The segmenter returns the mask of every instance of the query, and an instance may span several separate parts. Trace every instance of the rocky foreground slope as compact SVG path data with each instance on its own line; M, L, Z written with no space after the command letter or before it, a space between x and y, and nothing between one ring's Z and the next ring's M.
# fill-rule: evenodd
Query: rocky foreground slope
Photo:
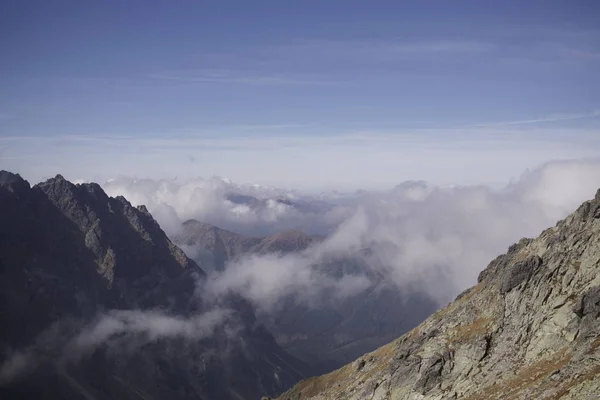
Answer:
M416 328L389 344L329 374L304 380L279 398L287 400L312 399L410 400L417 399L596 399L600 393L600 189L594 199L583 204L571 215L533 240L524 239L509 248L508 252L492 261L480 275L477 284L458 296L456 300L430 317Z

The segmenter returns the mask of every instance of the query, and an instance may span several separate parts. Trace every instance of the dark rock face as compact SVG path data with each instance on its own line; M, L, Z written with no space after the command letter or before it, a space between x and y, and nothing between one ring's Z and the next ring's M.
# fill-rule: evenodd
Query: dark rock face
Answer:
M588 316L591 318L595 319L600 317L600 287L596 286L591 288L582 295L579 301L575 310L576 314L582 318Z
M169 335L170 323L189 324L211 313L214 305L202 304L194 294L205 275L204 271L169 240L144 207L134 207L123 197L109 198L97 184L74 185L59 176L32 187L17 175L2 171L0 175L0 327L0 394L1 398L188 399L223 399L256 398L265 393L275 395L302 377L305 366L281 350L270 333L256 321L252 308L244 301L234 298L220 300L219 306L227 315L206 334L200 334L204 325L194 325L181 335ZM71 353L79 337L90 330L97 336L112 328L118 334L109 335L82 356ZM10 370L27 361L27 374L10 374ZM154 339L148 331L138 332L140 324L148 325L161 335ZM160 318L147 322L155 314Z
M542 259L536 255L526 259L526 260L518 262L511 268L507 268L501 284L501 292L504 294L515 288L522 283L528 281L537 271L542 264Z
M9 189L14 185L23 187L30 185L17 174L14 174L10 172L2 170L0 173L0 185Z
M451 354L452 353L446 352L444 356L437 354L426 361L421 367L422 372L420 377L415 384L414 390L424 395L430 391L436 386L437 386L442 379L442 374L446 363Z

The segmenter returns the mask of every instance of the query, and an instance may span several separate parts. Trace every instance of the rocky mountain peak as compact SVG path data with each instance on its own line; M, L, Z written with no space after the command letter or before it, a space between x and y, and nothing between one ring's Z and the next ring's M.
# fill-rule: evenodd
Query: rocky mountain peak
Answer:
M0 185L4 186L11 183L20 182L24 181L22 177L18 174L12 173L8 171L2 170L0 170Z
M579 218L583 220L590 219L595 219L600 218L600 189L596 193L596 194L594 199L583 203L578 209L574 215L574 217Z
M282 253L305 250L308 246L321 240L320 236L308 235L298 230L288 230L264 237L249 237L217 227L210 224L191 219L182 224L182 233L174 238L175 242L188 246L193 246L200 250L200 256L205 261L215 265L216 269L220 270L229 262L243 255L252 254ZM205 252L210 253L209 257Z
M120 293L123 287L140 286L140 291L145 280L164 281L167 276L171 278L180 274L182 268L190 268L198 273L203 274L201 269L170 241L150 214L132 206L124 197L113 198L108 196L97 183L72 184L61 175L57 175L23 192L22 196L30 202L29 207L42 208L35 211L40 224L51 215L55 215L56 222L48 223L48 229L68 227L71 242L79 235L78 242L89 256L85 262L80 262L82 269L89 261L93 261L94 270L106 280L110 292L125 299ZM60 220L70 220L70 225ZM21 204L22 208L28 204Z
M11 192L17 190L26 190L30 188L30 186L28 182L22 178L19 174L15 174L4 170L0 170L0 187L4 187Z
M70 182L63 177L62 175L58 174L54 177L50 178L45 181L41 182L35 186L44 187L49 187L64 188L69 188L75 185Z

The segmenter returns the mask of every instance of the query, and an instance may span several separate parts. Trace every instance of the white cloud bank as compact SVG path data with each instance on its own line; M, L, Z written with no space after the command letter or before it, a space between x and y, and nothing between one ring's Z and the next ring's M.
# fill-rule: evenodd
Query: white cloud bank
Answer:
M269 254L261 256L252 255L229 264L223 273L214 275L212 280L206 284L204 295L209 298L225 294L231 291L236 292L252 302L262 312L277 311L283 300L290 300L313 307L323 306L326 302L339 301L361 292L372 284L367 276L361 273L344 275L335 277L313 268L322 261L313 248L303 253L283 255Z
M239 232L262 234L286 228L299 228L311 232L330 233L325 241L300 254L253 256L234 262L214 283L213 290L220 291L234 290L263 308L268 308L289 295L309 303L324 293L335 298L351 295L369 285L366 276L379 276L397 284L402 291L424 291L442 304L476 281L477 274L496 256L524 236L534 237L576 208L581 202L593 197L600 184L600 160L581 160L552 162L525 173L517 180L501 189L477 186L436 187L420 182L406 182L387 192L365 192L349 195L327 195L317 199L269 188L240 187L223 180L195 180L182 184L166 181L152 181L120 180L103 185L110 195L122 194L136 204L145 204L167 231L174 232L183 219L194 218ZM357 257L369 270L336 278L318 272L312 266L336 258ZM232 194L251 195L263 202L252 205L236 204L227 199ZM274 202L276 198L287 198L291 203Z
M122 195L135 205L145 204L166 232L172 235L178 231L182 222L192 218L241 233L256 236L272 234L285 229L297 228L313 233L326 233L349 215L350 209L346 207L332 207L328 204L311 197L304 196L292 191L257 185L239 186L226 179L217 178L192 180L182 183L172 180L134 179L124 177L110 180L102 186L110 196Z

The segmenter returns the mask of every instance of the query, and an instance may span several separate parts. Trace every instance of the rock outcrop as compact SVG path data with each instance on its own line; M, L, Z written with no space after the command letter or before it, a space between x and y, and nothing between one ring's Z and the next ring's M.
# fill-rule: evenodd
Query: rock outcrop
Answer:
M272 336L256 319L252 306L236 297L219 300L217 311L228 312L222 322L207 324L203 316L213 317L215 304L204 304L196 294L205 275L204 271L169 240L144 206L134 207L124 197L110 198L96 183L73 185L60 175L32 187L18 175L0 170L0 327L0 398L187 399L224 399L257 398L263 393L277 394L297 381L304 373L304 365L281 349ZM80 354L82 331L87 333L89 352ZM184 335L170 335L173 323L184 328Z
M596 399L600 390L600 190L594 199L583 204L571 215L545 231L536 239L524 239L509 248L508 252L492 261L479 277L478 283L458 296L454 302L437 312L411 331L392 342L329 374L304 380L279 398L284 400L317 399L405 400L428 399Z

